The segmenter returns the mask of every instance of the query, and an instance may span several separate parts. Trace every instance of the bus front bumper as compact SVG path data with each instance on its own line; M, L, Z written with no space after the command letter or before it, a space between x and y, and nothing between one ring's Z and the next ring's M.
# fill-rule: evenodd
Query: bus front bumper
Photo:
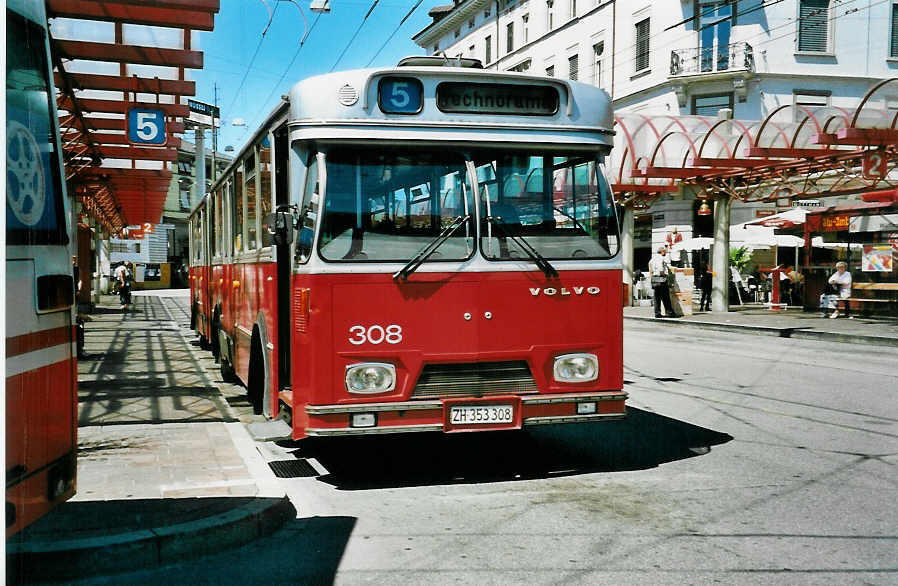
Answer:
M586 393L492 396L479 398L441 399L344 405L306 405L309 425L304 431L307 436L337 436L419 432L461 432L518 429L524 426L592 422L625 418L627 393L623 391L603 391ZM472 421L458 421L463 415L470 417Z

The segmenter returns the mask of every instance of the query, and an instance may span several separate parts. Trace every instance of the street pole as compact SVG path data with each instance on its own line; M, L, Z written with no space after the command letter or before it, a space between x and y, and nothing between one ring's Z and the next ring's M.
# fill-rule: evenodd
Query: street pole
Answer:
M205 194L205 187L206 179L205 168L204 127L198 123L195 127L195 158L194 162L195 168L195 181L194 186L195 192L195 201L191 202L191 207L202 200Z
M217 143L217 134L215 110L213 110L212 117L212 152L211 159L212 163L211 168L211 178L213 185L217 178L217 167L216 163ZM217 95L217 82L214 85L214 105L216 109L218 108Z

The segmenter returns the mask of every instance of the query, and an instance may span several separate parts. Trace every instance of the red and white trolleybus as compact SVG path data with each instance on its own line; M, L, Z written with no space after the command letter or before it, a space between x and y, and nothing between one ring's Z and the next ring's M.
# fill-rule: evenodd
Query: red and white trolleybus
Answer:
M6 146L5 314L6 536L14 534L75 493L77 413L77 365L72 314L74 299L73 269L70 247L70 215L65 189L51 69L44 2L9 0L6 6Z
M622 285L618 229L613 198L601 169L612 145L612 112L608 97L601 89L571 81L482 70L477 61L412 57L393 68L349 71L310 78L296 84L191 215L191 282L195 329L221 359L223 370L242 379L257 410L288 423L291 438L396 432L493 430L624 417L626 393L622 391Z

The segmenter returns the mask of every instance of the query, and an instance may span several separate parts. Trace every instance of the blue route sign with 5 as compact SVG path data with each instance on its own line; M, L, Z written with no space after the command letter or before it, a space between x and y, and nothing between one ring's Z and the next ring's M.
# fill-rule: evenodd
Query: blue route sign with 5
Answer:
M164 145L167 141L165 118L164 110L145 108L132 108L128 110L128 141L133 144L156 145Z

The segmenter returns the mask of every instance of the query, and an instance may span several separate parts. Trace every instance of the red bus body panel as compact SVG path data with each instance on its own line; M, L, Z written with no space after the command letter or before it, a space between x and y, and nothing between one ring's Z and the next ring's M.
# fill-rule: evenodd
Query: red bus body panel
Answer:
M559 279L546 280L541 273L500 272L496 273L417 273L406 282L395 282L389 274L294 275L292 376L294 437L304 437L306 428L347 427L346 414L305 415L306 407L408 402L425 364L526 361L541 395L612 392L614 401L600 401L597 410L623 414L622 345L621 270L563 271ZM384 362L396 365L396 389L376 395L351 394L345 389L344 375L347 365L360 362ZM593 353L600 359L598 380L576 384L554 382L553 373L554 357L569 353ZM383 412L378 415L378 428L400 419L403 425L442 424L444 409L413 409L400 414ZM556 403L523 405L523 416L552 416L560 407ZM380 332L393 325L391 340ZM492 397L478 402L494 404L501 401Z

